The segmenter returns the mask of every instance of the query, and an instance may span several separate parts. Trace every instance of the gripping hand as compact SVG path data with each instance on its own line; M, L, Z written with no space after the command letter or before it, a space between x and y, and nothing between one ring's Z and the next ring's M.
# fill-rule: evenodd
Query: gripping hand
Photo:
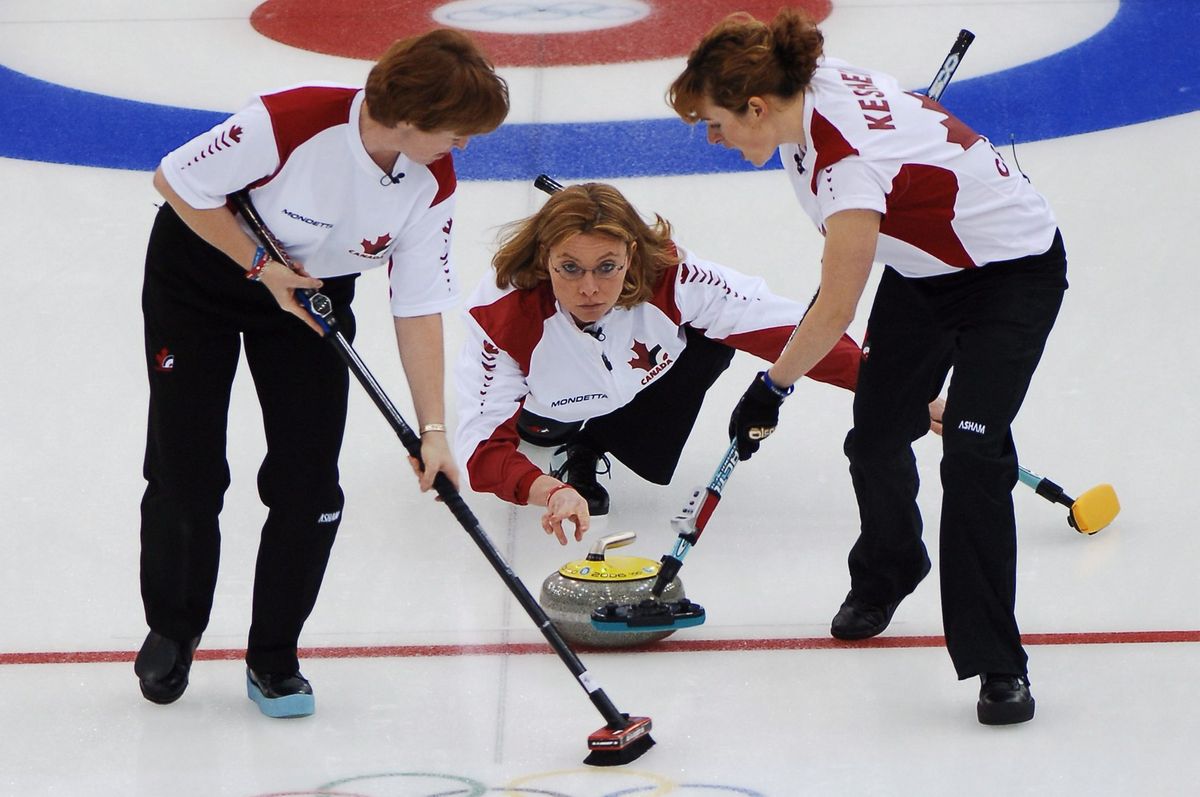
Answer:
M781 388L774 385L764 371L757 375L736 406L731 416L729 427L730 440L736 440L739 458L742 461L748 460L759 448L761 441L774 432L778 422L779 408L785 397L792 392L793 387Z

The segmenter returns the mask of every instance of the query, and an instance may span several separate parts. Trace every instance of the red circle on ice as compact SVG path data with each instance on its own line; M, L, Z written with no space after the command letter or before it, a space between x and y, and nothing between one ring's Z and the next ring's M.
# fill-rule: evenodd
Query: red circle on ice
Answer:
M375 61L394 40L444 25L467 29L498 66L546 66L623 63L685 56L711 26L735 9L746 11L767 21L778 12L782 0L744 0L736 4L714 0L409 0L266 0L251 13L251 25L262 35L293 47L327 54ZM831 12L832 0L791 0L790 5L803 8L819 23Z

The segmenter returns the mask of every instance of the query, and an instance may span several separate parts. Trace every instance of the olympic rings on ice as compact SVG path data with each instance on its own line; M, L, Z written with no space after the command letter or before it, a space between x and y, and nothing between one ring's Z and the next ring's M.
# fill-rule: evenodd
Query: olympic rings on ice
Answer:
M540 797L667 797L739 795L743 797L767 797L763 793L744 786L700 783L680 783L658 774L639 770L579 768L535 773L514 777L504 786L491 787L470 776L430 772L390 772L351 776L328 782L310 791L288 791L259 794L255 797L397 797L399 787L405 797L482 797L486 794L498 794L510 797L533 795ZM637 780L650 782L638 785Z

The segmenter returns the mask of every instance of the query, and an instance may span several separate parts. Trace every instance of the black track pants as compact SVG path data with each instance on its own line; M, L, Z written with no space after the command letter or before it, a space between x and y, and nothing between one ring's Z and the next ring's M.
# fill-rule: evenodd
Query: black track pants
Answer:
M579 423L571 424L545 419L531 413L523 413L518 423L554 430L545 443L532 436L523 437L535 444L557 444L571 438L599 452L611 454L640 477L656 484L668 484L676 468L684 446L693 428L708 390L728 367L734 354L734 348L708 338L690 327L684 326L687 345L675 364L650 386L638 393L630 403L610 413Z
M178 640L200 635L208 624L219 562L220 532L218 518L230 477L225 451L231 386L243 344L261 406L268 451L258 474L259 494L270 512L261 533L246 661L258 671L295 671L297 639L317 596L344 505L337 465L346 416L348 373L333 347L295 318L280 310L264 286L247 281L242 270L191 232L165 205L151 233L142 298L150 398L144 475L148 483L141 505L141 587L147 622L151 629ZM325 280L323 291L333 300L343 332L352 339L355 324L349 306L353 296L354 277ZM234 517L232 527L241 531L244 523Z
M931 566L921 538L922 524L916 501L918 479L911 443L928 431L928 402L937 395L952 367L946 402L941 470L943 489L939 552L943 622L949 653L960 679L988 672L1025 673L1027 660L1015 618L1016 534L1011 492L1017 482L1017 458L1011 429L1058 313L1066 283L1066 258L1058 236L1047 253L940 277L910 280L886 268L868 321L866 350L854 402L854 427L844 444L860 510L861 532L848 557L852 588L859 597L881 604L895 601L912 592Z

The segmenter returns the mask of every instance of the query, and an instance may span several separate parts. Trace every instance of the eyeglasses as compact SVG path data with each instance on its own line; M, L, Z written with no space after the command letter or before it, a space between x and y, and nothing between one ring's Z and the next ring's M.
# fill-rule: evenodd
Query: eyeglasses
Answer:
M626 267L627 263L616 264L610 260L592 268L583 268L569 261L557 266L550 267L564 279L570 281L576 281L582 279L585 274L592 274L597 280L608 280L616 278Z

